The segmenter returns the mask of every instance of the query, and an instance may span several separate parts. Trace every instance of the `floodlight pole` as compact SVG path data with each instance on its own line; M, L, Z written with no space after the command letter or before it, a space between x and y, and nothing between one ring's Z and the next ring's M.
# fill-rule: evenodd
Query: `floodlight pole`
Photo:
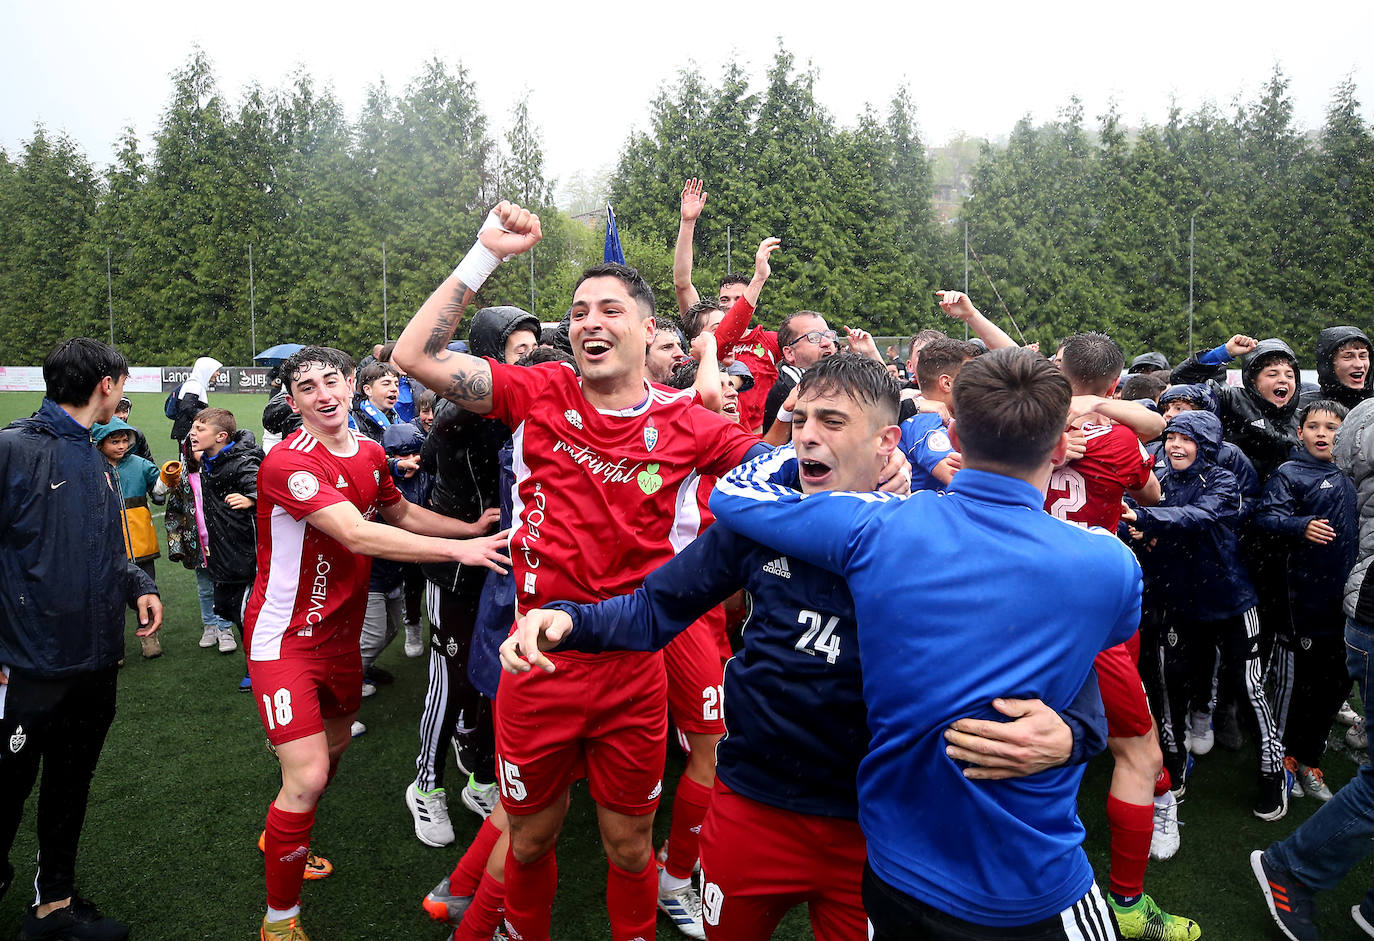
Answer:
M111 256L109 247L107 245L107 295L109 315L110 345L114 346L114 324L112 296Z
M250 352L250 363L254 360L257 352L255 318L255 292L251 242L248 247L249 282L250 290L250 341L252 345Z
M1194 318L1194 257L1195 235L1195 214L1190 219L1190 245L1189 268L1189 348L1190 358L1194 353L1194 340L1193 336Z
M386 242L384 238L382 245L382 259L383 273L382 282L384 333L384 342L389 342L389 330L387 296L387 272L386 249Z
M731 239L731 227L727 224L727 275L732 274Z

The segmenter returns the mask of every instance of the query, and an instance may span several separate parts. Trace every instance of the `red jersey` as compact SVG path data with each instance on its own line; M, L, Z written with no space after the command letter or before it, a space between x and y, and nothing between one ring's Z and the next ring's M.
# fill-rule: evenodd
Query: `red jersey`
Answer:
M1152 460L1132 431L1124 425L1085 423L1081 429L1086 439L1086 454L1064 467L1053 469L1047 493L1045 509L1057 518L1085 526L1096 526L1114 532L1120 519L1121 501L1125 491L1143 488L1151 475Z
M782 359L776 333L757 326L746 330L754 309L742 295L733 304L717 328L718 354L722 359L730 354L749 369L754 380L754 386L739 395L740 424L748 431L762 427L766 399L778 376L778 364Z
M749 369L754 379L754 386L739 395L739 409L742 426L749 430L757 429L762 426L766 399L778 377L777 364L781 358L776 332L756 326L741 337L740 341L732 345L726 350Z
M334 539L304 521L309 514L337 503L351 502L367 520L375 518L380 507L394 505L402 498L389 473L383 447L362 435L352 434L354 453L346 455L333 454L323 443L302 429L289 436L263 459L258 478L257 521L257 575L244 614L244 632L250 660L277 660L287 656L330 657L357 650L367 601L371 557L356 554Z
M692 402L693 393L645 385L645 399L635 407L617 411L596 410L584 397L578 375L563 363L514 368L493 362L493 416L513 429L513 468L516 480L510 546L519 610L531 610L554 600L593 602L635 590L646 576L694 538L702 525L697 492L701 474L722 474L736 466L759 439L736 424Z

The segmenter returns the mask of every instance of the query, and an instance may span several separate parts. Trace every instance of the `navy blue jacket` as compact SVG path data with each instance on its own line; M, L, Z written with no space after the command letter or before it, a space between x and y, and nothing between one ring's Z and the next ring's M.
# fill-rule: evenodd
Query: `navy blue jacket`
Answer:
M1261 493L1260 481L1253 464L1241 449L1224 439L1220 444L1215 463L1232 473L1236 478L1242 499L1240 521L1244 523L1253 511ZM1207 383L1171 385L1158 399L1158 408L1162 413L1170 402L1180 399L1195 403L1221 418L1219 402L1215 393ZM1147 446L1147 450L1156 460L1153 470L1158 477L1168 460L1162 456L1163 436Z
M1256 597L1239 550L1237 535L1241 499L1235 476L1215 463L1222 432L1220 420L1210 412L1190 411L1175 416L1166 427L1165 435L1176 431L1197 442L1197 458L1187 469L1175 470L1166 458L1163 470L1158 472L1162 491L1161 503L1152 507L1137 507L1134 527L1145 534L1145 542L1136 546L1144 575L1146 607L1201 621L1219 620L1241 614L1256 604Z
M660 649L713 607L742 587L751 592L752 613L742 632L743 646L725 667L726 735L717 748L717 775L733 791L761 803L801 814L858 819L857 773L870 745L853 600L844 578L714 525L668 562L648 576L639 590L593 605L555 604L572 615L574 626L561 648L584 651ZM1105 718L1094 676L1062 717L1074 732L1073 763L1084 761L1105 747ZM795 475L795 461L783 472Z
M124 609L141 595L158 593L153 580L126 559L120 518L121 492L110 465L91 443L89 429L76 422L61 407L45 398L34 416L15 422L0 434L0 664L45 677L60 678L114 666L124 656Z
M1355 561L1358 541L1358 515L1355 485L1333 462L1316 459L1303 448L1294 448L1293 459L1280 466L1268 482L1252 523L1257 527L1283 537L1287 551L1287 584L1294 631L1299 636L1342 633L1344 624L1341 609L1345 581ZM1338 536L1325 546L1308 541L1303 534L1308 523L1315 519L1327 519Z

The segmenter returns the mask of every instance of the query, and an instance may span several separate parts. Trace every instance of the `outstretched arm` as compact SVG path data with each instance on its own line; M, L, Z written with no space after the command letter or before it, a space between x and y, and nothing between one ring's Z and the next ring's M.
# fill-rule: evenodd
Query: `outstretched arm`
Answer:
M685 181L681 199L681 219L674 252L673 267L674 286L679 308L679 316L683 316L689 308L699 300L699 296L691 280L693 264L693 244L695 225L705 203L707 194L703 189L704 181L695 178Z
M966 294L958 291L936 291L941 309L948 315L967 324L970 330L986 344L989 350L1018 346L1013 339L974 307Z
M1094 412L1114 422L1127 426L1143 442L1150 442L1162 435L1166 422L1160 414L1137 402L1090 395L1077 395L1071 400L1070 423L1076 417Z
M392 360L403 370L427 387L464 408L484 415L492 410L492 381L490 367L484 359L446 349L466 309L474 299L476 291L502 260L522 253L533 247L543 236L538 216L512 203L503 201L490 213L479 234L478 242L453 272L428 298L397 340Z
M697 373L693 387L701 400L701 404L712 411L721 412L723 405L723 394L715 334L703 331L691 341L691 354L698 364Z
M771 275L770 257L780 246L780 239L770 236L761 242L755 257L755 273L740 298L736 299L715 331L720 348L727 349L739 341L746 329L757 305L763 285Z

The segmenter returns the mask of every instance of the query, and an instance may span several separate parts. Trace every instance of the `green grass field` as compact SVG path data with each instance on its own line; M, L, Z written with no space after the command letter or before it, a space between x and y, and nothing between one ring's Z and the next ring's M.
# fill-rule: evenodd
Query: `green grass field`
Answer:
M142 661L130 619L117 716L94 781L78 869L79 888L109 913L131 924L136 941L255 938L264 903L262 860L255 846L266 808L280 783L249 695L237 692L244 658L197 648L201 627L193 575L163 559L157 565L166 611L162 659ZM418 901L452 866L479 822L454 799L458 848L432 849L415 840L402 792L413 778L426 661L405 659L398 640L379 661L397 675L397 683L364 702L360 717L370 731L354 742L317 816L314 847L336 865L333 877L304 887L305 923L315 941L446 938L446 930L425 918ZM1277 939L1249 870L1247 853L1285 835L1317 808L1311 799L1295 800L1287 819L1267 825L1252 817L1253 757L1217 750L1200 760L1181 809L1182 849L1172 861L1151 864L1146 887L1166 909L1196 918L1209 939ZM554 914L555 939L605 938L604 864L589 800L579 789L559 847L560 891ZM1088 769L1080 809L1089 832L1088 851L1104 887L1108 861L1104 804L1112 762L1100 757ZM0 903L0 937L13 936L30 895L35 843L32 799L11 856L17 870L16 884ZM1365 862L1339 889L1323 897L1318 918L1327 938L1362 938L1346 913L1374 880L1374 867ZM159 394L136 395L132 422L145 432L159 462L174 454ZM256 433L264 396L218 395L213 404L234 409ZM0 394L0 423L28 414L38 405L38 393ZM1347 781L1357 764L1344 749L1329 755L1325 769L1333 789ZM790 939L811 937L804 913L794 911L774 937ZM664 808L668 808L681 763L674 755L665 777ZM666 809L657 822L658 841L667 835ZM661 918L659 937L679 937ZM450 758L450 785L459 778Z

